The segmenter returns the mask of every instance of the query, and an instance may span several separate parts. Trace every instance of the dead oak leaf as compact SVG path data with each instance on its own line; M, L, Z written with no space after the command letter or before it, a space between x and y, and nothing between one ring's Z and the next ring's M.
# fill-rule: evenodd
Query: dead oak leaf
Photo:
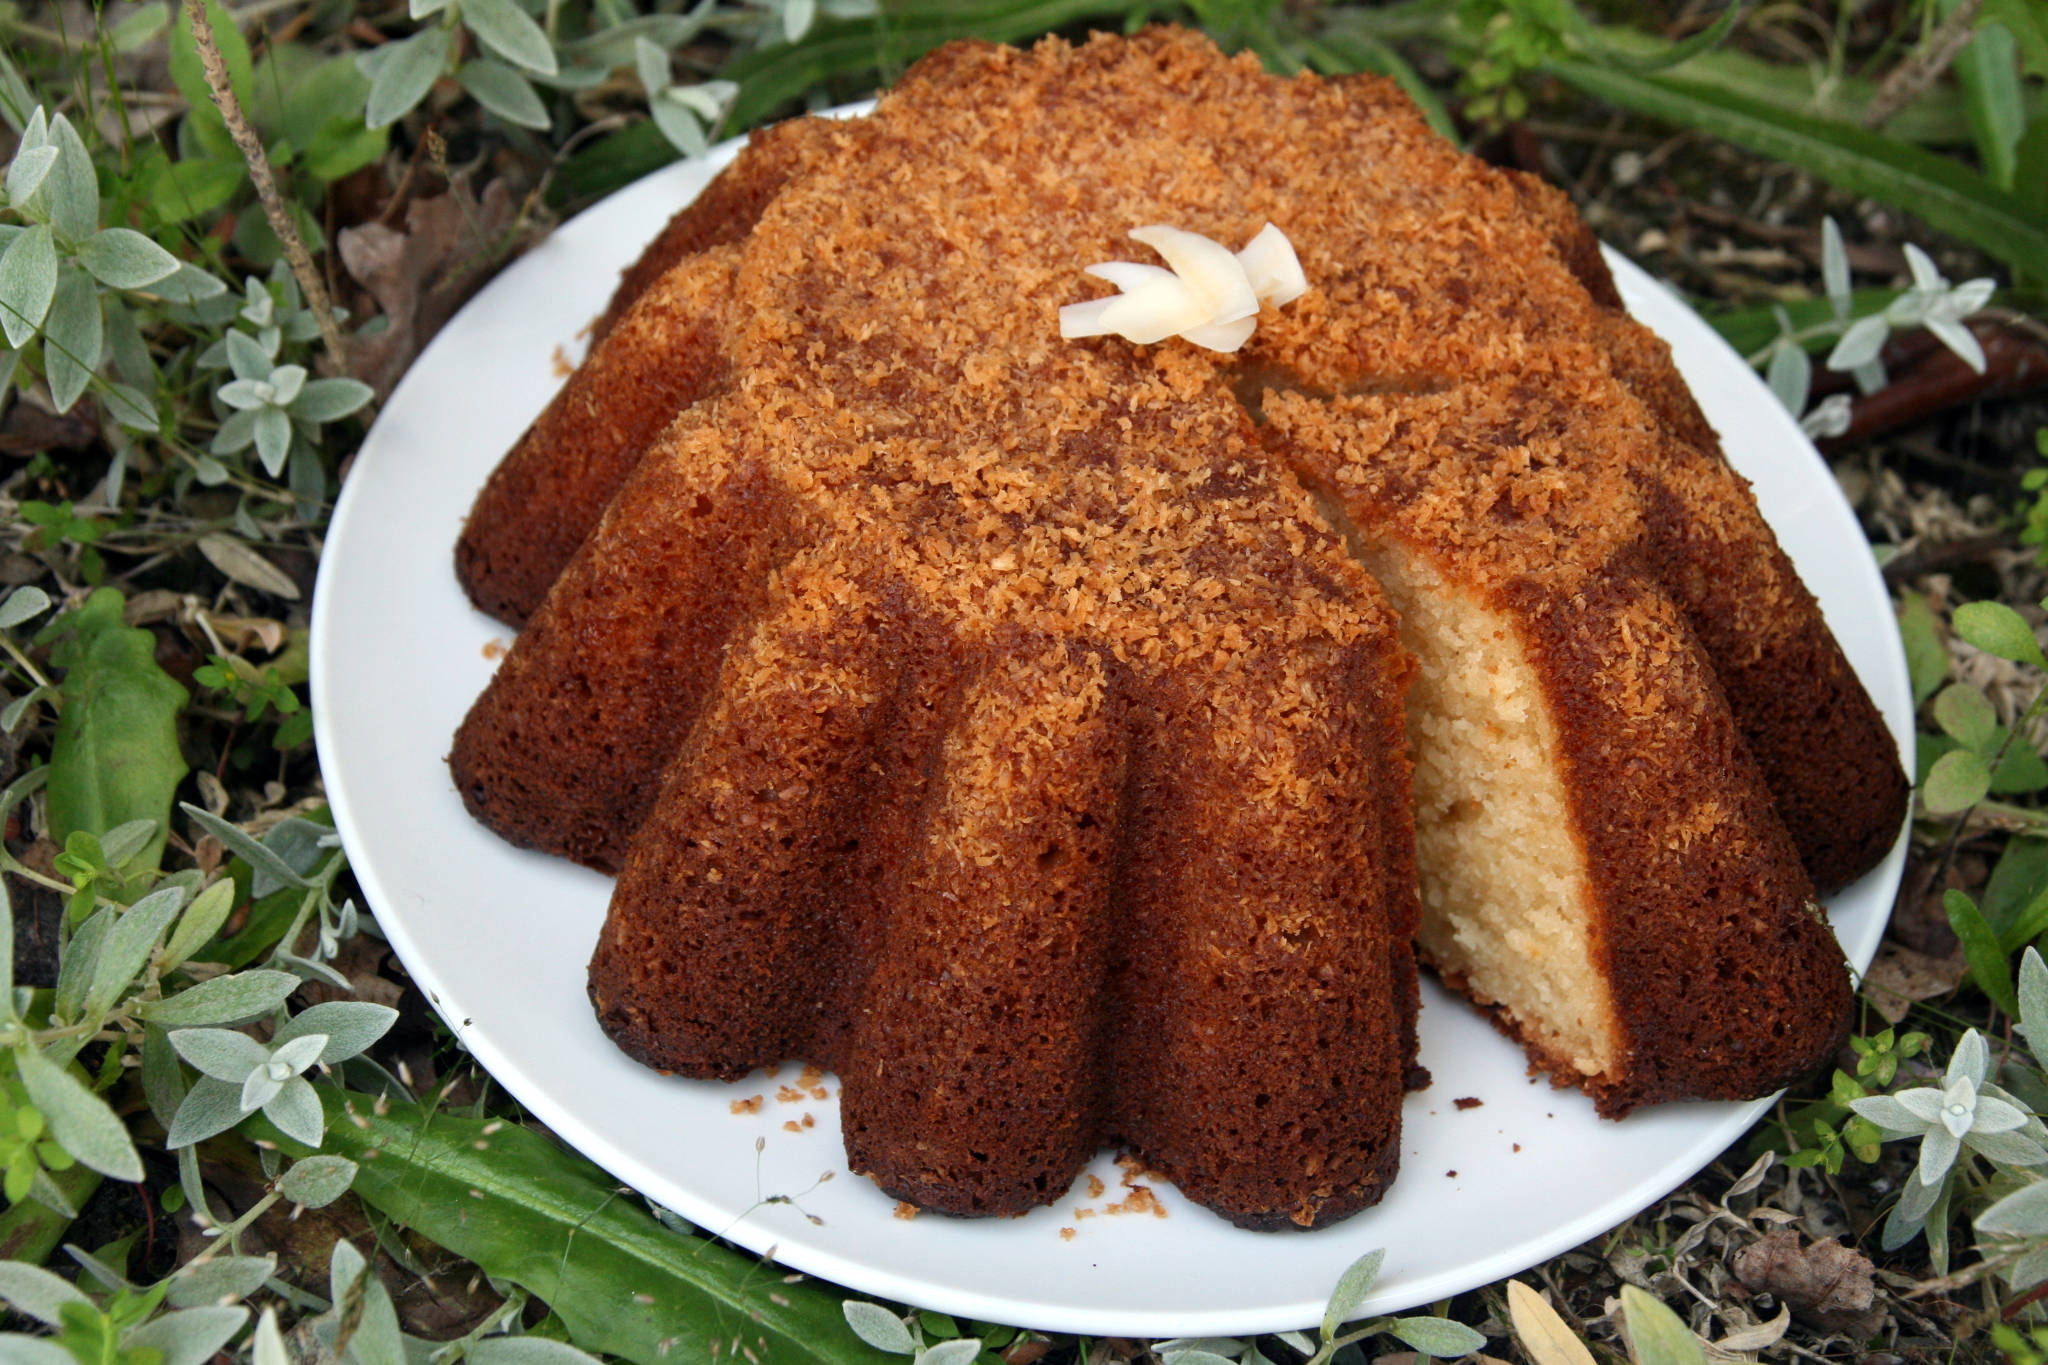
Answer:
M381 402L433 335L513 251L508 236L516 215L513 195L504 180L492 181L479 198L472 193L466 176L456 176L445 193L408 204L403 232L376 221L345 229L336 237L340 257L349 274L374 297L389 326L367 334L358 332L349 339L349 373L374 387Z
M1878 1304L1872 1262L1856 1251L1843 1247L1832 1237L1803 1245L1798 1231L1781 1227L1736 1255L1733 1267L1738 1279L1753 1292L1773 1294L1797 1314L1826 1330L1860 1340L1874 1336L1883 1326L1887 1312Z
M1902 1021L1914 1002L1944 996L1953 991L1969 971L1959 949L1953 957L1935 957L1887 940L1864 977L1864 994L1875 1009L1892 1025Z

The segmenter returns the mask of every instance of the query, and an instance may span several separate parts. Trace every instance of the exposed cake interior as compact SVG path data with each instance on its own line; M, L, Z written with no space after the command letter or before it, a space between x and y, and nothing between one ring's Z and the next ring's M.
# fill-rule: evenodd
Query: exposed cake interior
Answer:
M1611 997L1596 948L1586 865L1558 767L1559 748L1542 689L1513 621L1447 581L1424 558L1387 543L1369 544L1354 534L1351 547L1399 611L1401 640L1419 664L1407 701L1423 916L1417 942L1423 957L1481 1004L1494 1006L1529 1048L1565 1076L1612 1074L1620 1057Z

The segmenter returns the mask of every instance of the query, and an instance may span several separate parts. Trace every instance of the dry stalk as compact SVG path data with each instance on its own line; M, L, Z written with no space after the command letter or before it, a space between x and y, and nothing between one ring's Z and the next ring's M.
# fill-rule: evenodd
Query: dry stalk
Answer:
M1866 128L1876 129L1917 98L1944 73L1973 36L1974 23L1982 7L1982 0L1961 0L1957 7L1933 29L1911 55L1888 75L1877 90L1861 120Z
M329 358L337 373L347 373L345 350L327 291L279 191L259 137L248 122L236 97L203 0L185 0L184 8L191 22L195 44L212 98L247 165L266 218L282 244L288 263L319 325Z

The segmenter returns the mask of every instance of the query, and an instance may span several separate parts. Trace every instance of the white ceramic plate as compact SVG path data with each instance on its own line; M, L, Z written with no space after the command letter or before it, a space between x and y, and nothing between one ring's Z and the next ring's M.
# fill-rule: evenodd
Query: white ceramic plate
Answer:
M601 202L506 271L451 322L405 377L361 450L334 517L314 601L312 674L318 745L337 823L366 897L403 962L465 1045L533 1114L618 1177L706 1229L840 1285L969 1317L1052 1330L1148 1337L1277 1331L1316 1323L1340 1271L1371 1248L1389 1248L1372 1310L1395 1311L1492 1282L1600 1234L1674 1188L1736 1141L1768 1103L1668 1105L1617 1123L1598 1120L1584 1097L1530 1082L1521 1053L1461 1004L1425 982L1420 1058L1437 1083L1406 1102L1402 1176L1381 1206L1317 1234L1246 1233L1160 1187L1165 1217L1105 1212L1127 1193L1107 1152L1092 1167L1109 1191L1090 1200L1085 1177L1061 1203L1015 1220L896 1219L892 1200L844 1170L836 1101L777 1102L796 1069L730 1086L664 1078L631 1062L602 1036L585 998L584 965L608 904L607 878L503 843L465 815L444 760L454 730L491 673L508 631L469 608L452 575L450 549L483 478L561 382L559 367L641 246L736 153L729 143L699 162L674 165ZM1903 747L1912 734L1909 682L1886 594L1860 531L1819 456L1751 371L1686 307L1626 260L1609 257L1630 309L1664 337ZM1902 870L1903 843L1879 869L1831 901L1834 925L1859 969L1874 953ZM731 1100L765 1094L759 1114L735 1116Z

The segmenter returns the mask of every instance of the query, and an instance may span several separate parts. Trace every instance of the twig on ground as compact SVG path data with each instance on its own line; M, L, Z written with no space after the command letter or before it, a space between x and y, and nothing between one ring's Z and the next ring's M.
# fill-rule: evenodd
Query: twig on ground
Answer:
M1974 35L1974 25L1983 0L1963 0L1931 31L1915 51L1888 75L1873 97L1863 116L1863 126L1874 129L1880 127L1902 109L1916 100L1950 65Z

